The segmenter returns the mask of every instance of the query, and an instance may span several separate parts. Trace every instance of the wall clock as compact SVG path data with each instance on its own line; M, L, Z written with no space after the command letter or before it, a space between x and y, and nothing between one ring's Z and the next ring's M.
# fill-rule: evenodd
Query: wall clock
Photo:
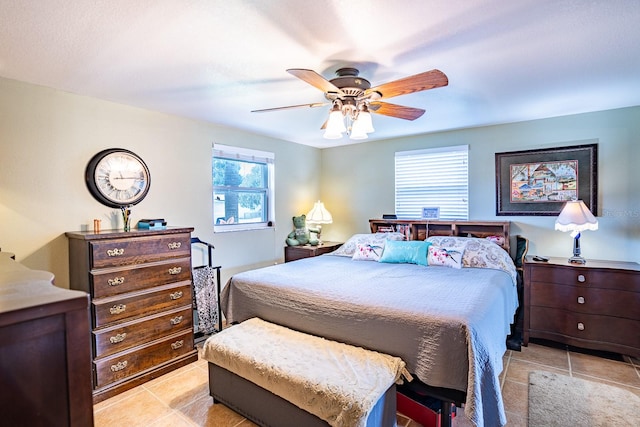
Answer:
M150 175L148 167L140 157L131 151L119 148L113 148L101 151L91 158L87 166L85 176L87 186L91 194L101 203L107 206L115 208L137 204L144 199L150 189Z

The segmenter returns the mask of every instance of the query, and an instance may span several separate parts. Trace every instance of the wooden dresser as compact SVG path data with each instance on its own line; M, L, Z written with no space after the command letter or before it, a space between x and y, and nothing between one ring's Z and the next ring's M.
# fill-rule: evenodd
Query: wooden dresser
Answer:
M542 338L580 347L619 353L640 358L640 263L588 260L586 264L571 264L564 258L552 258L547 262L536 262L527 256L524 266L525 291L524 296L524 344L527 345L530 338Z
M0 425L9 426L50 427L54 426L75 427L93 426L93 411L89 341L88 298L86 293L59 288L52 284L54 274L44 271L31 270L15 261L6 252L0 252L0 369L2 381L0 388Z
M70 288L89 292L91 301L91 329L93 365L93 395L95 403L197 360L197 351L194 347L191 263L191 228L169 228L165 230L134 230L127 232L108 230L99 233L87 232L68 232L70 265Z

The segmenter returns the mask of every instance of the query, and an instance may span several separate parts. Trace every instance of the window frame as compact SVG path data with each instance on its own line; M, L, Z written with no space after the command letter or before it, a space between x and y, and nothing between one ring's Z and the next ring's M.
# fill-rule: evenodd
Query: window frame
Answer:
M271 152L214 143L212 147L211 165L212 201L212 205L211 214L214 233L220 233L238 231L259 230L264 229L273 228L275 207L275 154ZM216 224L215 207L216 189L223 186L216 186L214 182L214 162L216 158L221 159L259 163L266 165L267 173L266 183L267 183L265 198L266 221L242 223L237 222L232 224ZM242 192L252 191L246 189ZM255 191L262 193L264 190Z

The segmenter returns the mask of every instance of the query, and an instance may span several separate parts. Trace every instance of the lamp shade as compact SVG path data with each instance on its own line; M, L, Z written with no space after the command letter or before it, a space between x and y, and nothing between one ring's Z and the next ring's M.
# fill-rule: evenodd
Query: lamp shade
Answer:
M567 231L571 231L573 235L585 230L598 230L598 221L586 206L582 200L567 201L555 223L555 229L565 232Z
M312 209L306 216L306 221L310 223L319 224L327 224L332 223L332 217L331 213L327 210L322 202L319 199L314 205Z

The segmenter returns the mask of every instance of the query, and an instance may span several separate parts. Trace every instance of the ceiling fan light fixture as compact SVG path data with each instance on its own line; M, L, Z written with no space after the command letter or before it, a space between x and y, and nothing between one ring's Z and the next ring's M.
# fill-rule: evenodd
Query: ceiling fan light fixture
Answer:
M372 122L371 115L368 111L367 107L365 106L362 111L359 112L355 123L358 123L365 133L371 133L375 131Z
M355 122L349 135L350 139L355 140L360 140L367 139L368 137L367 133L363 131L362 127L355 124L358 122Z
M346 132L346 128L344 123L344 119L342 111L339 104L335 103L331 110L324 135L323 135L325 139L338 139L342 137L342 133Z

